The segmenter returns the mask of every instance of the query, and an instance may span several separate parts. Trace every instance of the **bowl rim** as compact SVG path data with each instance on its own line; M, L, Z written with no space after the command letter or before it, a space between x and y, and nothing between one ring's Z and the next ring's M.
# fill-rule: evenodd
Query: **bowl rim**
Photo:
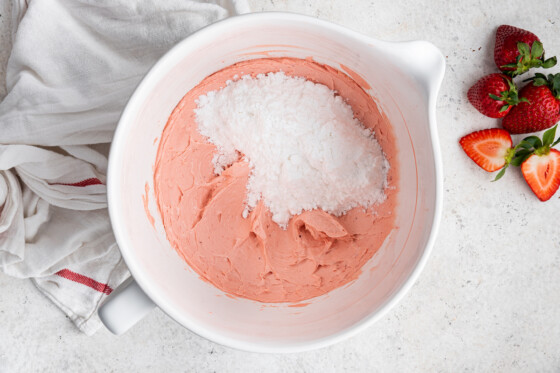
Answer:
M345 35L373 45L384 46L403 43L386 42L369 37L331 22L299 14L284 12L259 12L230 17L204 27L183 39L162 56L150 69L137 86L127 103L118 122L110 149L107 178L107 188L109 216L116 240L123 258L133 278L150 299L165 313L177 322L199 336L225 346L244 351L266 353L288 353L308 351L332 345L356 335L380 319L402 299L414 284L425 266L433 248L441 218L443 185L442 164L436 122L436 101L445 69L445 62L441 56L443 63L441 68L432 74L431 87L428 92L428 120L434 160L435 182L435 194L434 209L431 218L431 228L426 245L416 265L400 287L391 297L374 312L370 313L354 324L334 334L314 340L302 342L272 344L274 343L260 344L231 338L200 326L196 320L185 316L170 305L154 288L151 280L137 265L132 244L125 233L125 223L120 211L117 209L120 189L119 165L123 157L122 148L130 126L143 102L155 84L163 75L162 71L169 71L168 67L172 67L185 50L194 49L200 44L204 44L208 36L219 34L221 30L232 28L241 23L271 20L278 21L297 21Z

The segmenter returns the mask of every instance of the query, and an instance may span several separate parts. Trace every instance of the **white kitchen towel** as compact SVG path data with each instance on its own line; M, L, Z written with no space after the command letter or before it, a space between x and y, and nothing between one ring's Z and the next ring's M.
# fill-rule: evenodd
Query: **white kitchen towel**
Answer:
M82 331L90 335L101 326L96 314L98 303L128 276L111 231L107 210L105 179L107 164L107 150L122 109L142 77L161 55L180 40L200 28L218 20L249 10L246 0L194 1L190 0L12 0L12 37L13 45L6 72L7 94L0 103L0 270L9 275L21 278L31 278L40 290L66 313Z

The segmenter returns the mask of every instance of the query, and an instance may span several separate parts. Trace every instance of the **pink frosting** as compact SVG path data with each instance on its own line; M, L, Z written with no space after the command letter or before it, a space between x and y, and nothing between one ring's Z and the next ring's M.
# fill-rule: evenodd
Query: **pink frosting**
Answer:
M211 75L186 94L173 111L163 132L156 160L154 178L154 190L158 207L169 242L193 269L204 279L227 293L263 302L297 302L324 294L357 278L361 268L380 247L394 226L394 210L397 203L398 187L398 168L393 131L388 119L380 112L372 99L356 81L334 68L314 62L310 59L278 58L264 58L237 63ZM389 187L385 191L387 198L384 202L369 209L357 208L338 218L320 210L307 211L291 219L285 231L271 220L271 214L261 201L246 219L242 217L250 168L247 163L241 160L233 164L220 175L215 175L212 159L216 149L198 133L194 116L195 100L201 95L224 86L226 81L236 76L282 71L291 76L302 76L317 83L325 84L346 99L353 109L356 116L365 126L374 130L391 166L388 176ZM344 67L345 71L355 78L357 74Z

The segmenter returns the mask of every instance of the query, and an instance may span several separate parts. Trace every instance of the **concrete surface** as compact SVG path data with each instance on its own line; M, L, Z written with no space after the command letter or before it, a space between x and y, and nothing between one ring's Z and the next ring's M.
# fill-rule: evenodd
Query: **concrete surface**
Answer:
M499 182L491 183L492 176L479 169L462 152L456 140L470 131L497 126L497 121L482 116L467 103L466 92L479 76L495 71L492 52L495 27L504 23L529 29L539 35L549 55L560 53L560 5L554 0L533 2L528 10L521 0L504 2L435 0L427 2L396 0L359 1L325 0L249 0L254 10L289 10L329 20L374 37L387 40L427 39L437 45L446 56L448 67L438 102L438 125L444 160L445 181L444 210L442 225L432 256L420 279L401 303L373 327L346 342L318 351L289 355L260 355L231 350L202 339L178 325L160 311L155 311L126 335L117 338L103 329L90 338L80 334L58 309L39 293L29 281L14 279L0 273L0 372L57 372L70 370L81 372L177 372L351 372L458 371L495 372L560 371L560 230L557 216L560 206L560 192L545 204L534 197L517 170L510 172ZM0 78L3 82L5 66L9 52L9 1L0 0ZM2 83L0 94L6 92Z

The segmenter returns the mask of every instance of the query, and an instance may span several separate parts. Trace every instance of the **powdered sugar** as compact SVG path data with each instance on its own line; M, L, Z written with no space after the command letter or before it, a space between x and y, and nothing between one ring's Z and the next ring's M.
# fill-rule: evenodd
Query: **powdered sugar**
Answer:
M262 199L273 215L273 220L284 228L291 217L304 211L320 208L327 212L338 216L357 206L368 207L385 199L384 189L386 185L389 166L372 131L368 130L355 118L351 107L326 86L279 72L259 75L254 78L247 75L235 81L228 81L226 87L199 97L195 111L199 132L219 149L213 160L216 173L220 173L243 155L252 168L247 188L247 213Z

